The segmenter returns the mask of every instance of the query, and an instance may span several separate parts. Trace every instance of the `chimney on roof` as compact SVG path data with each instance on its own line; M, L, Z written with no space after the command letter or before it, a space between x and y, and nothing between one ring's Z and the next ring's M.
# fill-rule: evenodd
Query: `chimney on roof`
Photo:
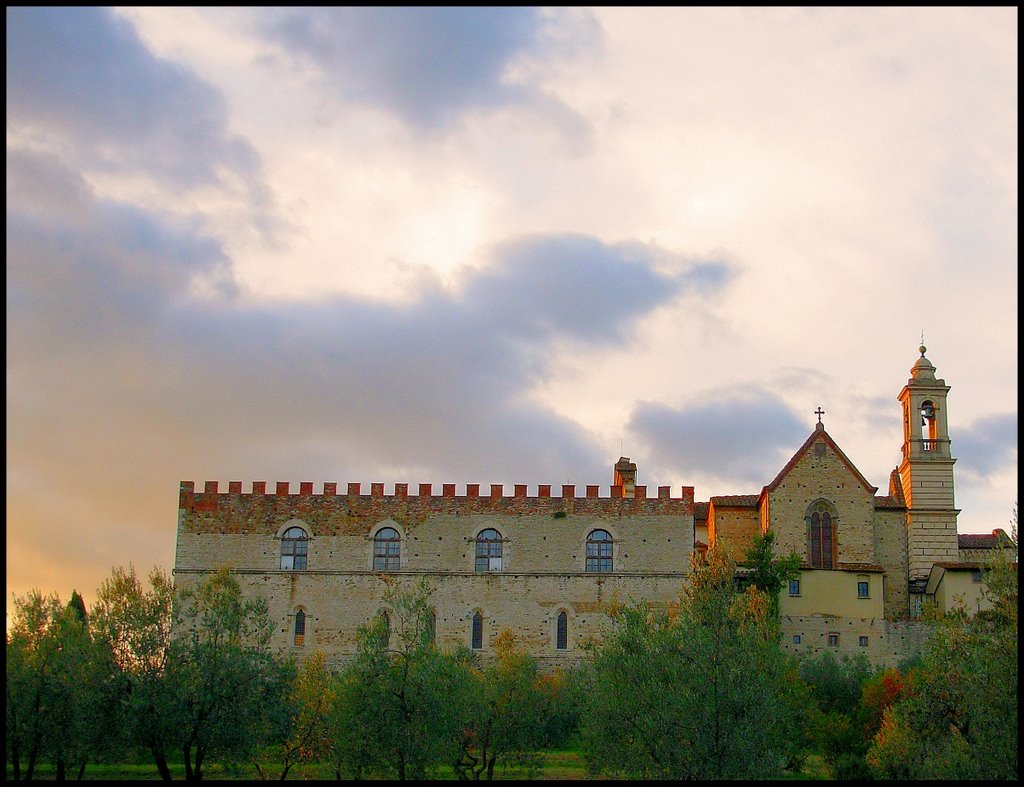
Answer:
M629 457L620 457L614 466L614 470L613 485L622 486L623 490L623 497L631 499L634 497L637 471L637 467L635 463L630 462Z

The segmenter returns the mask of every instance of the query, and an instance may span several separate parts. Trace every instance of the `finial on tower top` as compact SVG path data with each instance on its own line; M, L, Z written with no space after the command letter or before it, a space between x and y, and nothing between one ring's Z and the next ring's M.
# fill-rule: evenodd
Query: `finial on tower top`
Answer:
M822 416L826 412L819 406L814 412L818 417L818 421L816 429L823 429L822 420Z
M921 338L920 345L918 349L922 356L923 357L927 349L924 344L924 332L922 328L921 334Z

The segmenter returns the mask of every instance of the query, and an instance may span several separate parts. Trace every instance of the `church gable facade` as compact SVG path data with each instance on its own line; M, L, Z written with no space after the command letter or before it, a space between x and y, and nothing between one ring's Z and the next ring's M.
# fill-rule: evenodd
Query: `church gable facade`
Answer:
M354 654L357 629L375 616L389 614L384 597L387 586L424 587L430 595L432 634L440 645L463 644L487 656L497 635L506 628L547 667L581 659L585 642L603 639L610 625L609 604L642 601L661 608L675 600L689 573L692 553L723 543L739 558L759 533L774 532L777 554L799 553L803 566L780 598L784 648L796 653L861 652L879 664L894 664L918 644L923 632L916 620L924 597L942 598L961 574L953 499L953 476L945 408L948 386L936 377L923 349L899 398L904 410L904 454L883 496L863 476L819 422L791 459L759 493L711 496L706 502L695 501L693 487L646 489L638 480L637 466L624 456L614 465L611 486L515 486L509 496L501 485L443 484L439 494L430 484L371 486L300 483L297 493L284 481L271 491L260 481L244 492L240 482L180 485L175 581L179 586L198 582L221 565L230 565L247 592L264 594L277 625L274 646L299 655L321 649L337 664Z

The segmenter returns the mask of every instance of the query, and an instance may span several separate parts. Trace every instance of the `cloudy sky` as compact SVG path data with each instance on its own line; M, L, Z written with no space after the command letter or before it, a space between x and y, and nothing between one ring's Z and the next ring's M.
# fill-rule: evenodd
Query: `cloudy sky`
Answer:
M638 462L640 484L696 487L697 497L760 492L812 430L821 405L827 430L883 494L902 444L898 392L906 382L923 330L929 357L947 383L961 533L1007 527L1017 492L1017 10L998 9L116 9L7 9L7 593L80 590L89 602L113 565L172 567L179 480L322 481L472 483L607 484L620 454Z

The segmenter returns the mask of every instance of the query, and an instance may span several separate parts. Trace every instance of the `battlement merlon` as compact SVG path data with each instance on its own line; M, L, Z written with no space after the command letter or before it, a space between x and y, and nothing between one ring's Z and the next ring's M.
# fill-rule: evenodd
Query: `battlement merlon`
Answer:
M505 496L503 484L493 484L481 495L481 484L466 484L464 495L456 495L456 483L443 483L440 495L434 493L432 483L419 483L417 495L409 495L409 483L395 483L390 494L385 494L385 483L371 482L369 493L363 493L361 483L348 483L344 493L339 493L337 482L323 482L320 493L314 492L314 482L300 481L298 492L291 492L291 482L277 481L273 492L268 492L266 481L252 481L251 492L242 492L242 481L230 481L226 492L221 490L219 481L205 481L202 492L195 492L195 481L181 481L179 492L179 509L186 511L216 511L222 506L230 507L232 502L267 505L279 500L297 503L329 498L339 504L343 498L352 504L376 500L382 503L403 501L409 504L441 509L457 502L471 503L474 508L493 506L523 508L536 508L538 512L562 510L566 505L613 506L618 510L628 508L645 509L656 503L667 505L680 514L692 514L694 501L694 487L682 485L679 497L672 497L670 486L658 486L656 497L648 497L646 485L636 485L629 497L622 484L603 487L607 494L601 495L602 485L585 485L585 495L577 495L575 484L561 484L561 497L552 496L552 484L537 485L535 495L529 495L527 484L514 484L512 496Z

